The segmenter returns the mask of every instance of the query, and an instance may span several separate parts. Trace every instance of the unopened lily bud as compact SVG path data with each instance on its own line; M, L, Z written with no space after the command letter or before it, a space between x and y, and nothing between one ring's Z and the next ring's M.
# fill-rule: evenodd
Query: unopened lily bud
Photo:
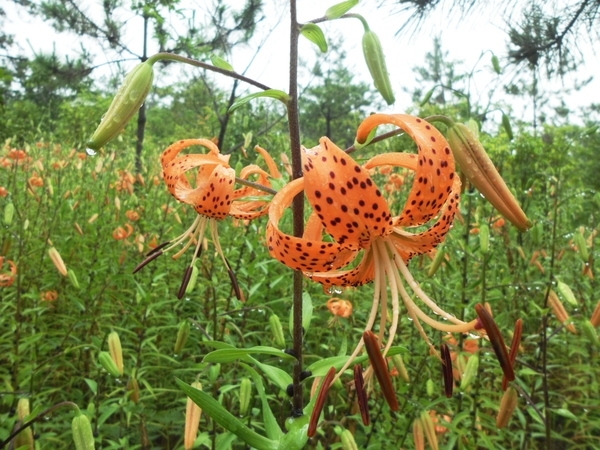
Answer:
M428 271L428 276L431 277L435 274L441 265L445 258L446 252L444 247L440 248L438 248L437 252Z
M91 149L98 150L115 137L116 137L136 113L144 102L153 82L153 70L152 63L147 61L137 65L126 77L116 94L109 108L91 138L86 144Z
M209 375L209 379L212 383L213 382L217 379L220 373L220 369L221 365L218 363L210 366L208 374Z
M435 430L435 425L433 422L433 420L428 411L424 410L420 414L420 419L424 434L427 441L433 450L437 450L439 449L437 437Z
M248 410L250 403L252 392L252 384L249 378L245 378L241 380L240 389L240 415L245 416Z
M548 296L548 304L556 317L571 333L576 334L577 332L574 325L572 323L568 323L570 317L556 293L551 289Z
M107 339L109 350L110 355L117 367L120 375L123 375L124 369L122 348L120 340L118 333L113 331L109 334Z
M50 258L61 275L66 276L68 275L68 271L66 266L61 256L57 250L53 247L51 247L48 252Z
M521 231L526 231L532 224L523 211L515 198L500 175L477 137L465 124L457 123L448 128L447 138L455 158L464 174L468 179L502 215L512 223Z
M340 434L340 438L343 450L358 450L358 447L356 443L353 435L350 431L346 429Z
M72 420L72 425L73 441L74 441L76 450L95 450L95 445L94 438L91 424L87 416L81 413L80 413Z
M599 324L600 326L600 301L599 301L596 306L590 319L590 322L594 328L598 327Z
M512 416L515 410L518 403L518 394L516 390L511 386L505 391L501 400L500 407L496 420L496 426L500 429L506 427Z
M78 280L75 273L72 269L68 269L67 274L69 280L73 286L77 289L81 288L80 287Z
M192 265L192 270L189 281L186 288L185 293L186 294L190 294L193 290L197 281L199 273L199 269L196 265Z
M398 373L403 380L407 382L410 382L410 378L403 360L401 355L397 353L397 355L392 356L392 362Z
M470 386L477 375L479 364L479 358L477 352L476 354L471 355L468 360L464 371L461 380L460 388L463 392Z
M15 448L24 448L28 450L34 450L35 448L33 433L31 427L27 427L27 428L23 430L15 437L14 444ZM20 398L17 405L17 416L20 423L23 424L30 413L30 403L28 398Z
M195 441L197 437L200 420L202 411L200 407L196 404L188 396L186 407L186 415L184 437L184 448L187 450L192 449ZM195 382L190 385L195 389L202 390L202 386L200 382Z
M269 322L271 327L271 331L275 342L277 346L281 348L285 348L286 344L284 335L281 322L277 315L274 314L269 317Z
M574 235L574 242L578 249L578 251L583 261L588 261L589 259L589 254L587 244L585 239L581 231L577 231Z
M180 354L184 347L188 339L190 334L191 326L189 320L185 320L180 323L178 331L175 345L174 350L174 354L176 355Z
M15 207L13 203L11 202L10 202L5 205L4 212L4 224L7 226L11 225L14 215L15 211Z
M415 450L425 450L425 441L423 427L419 417L413 421L413 438L415 445Z
M426 392L429 397L431 397L434 395L435 389L435 385L432 379L428 379L426 383Z
M103 351L99 353L98 358L99 362L104 369L111 375L115 377L120 377L121 373L118 367L115 362L112 358L109 352Z
M374 83L375 87L389 105L394 103L395 99L388 72L382 46L378 37L371 29L366 28L362 40L363 52L366 62Z
M586 336L590 343L597 347L600 347L600 341L597 334L595 327L592 325L590 321L586 320L585 319L582 323L582 329L585 335Z
M140 391L139 384L136 378L132 376L132 377L129 378L127 386L128 394L130 399L135 403L139 403L140 397Z
M479 228L480 251L484 255L488 253L489 249L489 226L486 224L481 224Z
M570 287L565 283L561 281L557 281L557 288L567 302L574 306L578 306L578 303Z

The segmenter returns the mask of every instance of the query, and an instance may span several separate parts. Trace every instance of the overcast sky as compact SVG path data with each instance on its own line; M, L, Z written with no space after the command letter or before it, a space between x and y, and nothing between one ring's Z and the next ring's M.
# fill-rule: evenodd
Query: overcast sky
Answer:
M492 73L490 61L493 52L499 57L502 64L506 63L507 43L506 26L499 7L481 10L463 20L455 13L440 9L426 21L418 33L395 35L407 18L399 14L391 14L389 9L375 7L380 0L363 0L352 12L360 13L366 18L373 30L377 32L384 47L392 82L396 95L396 104L388 108L387 112L401 112L413 105L409 95L403 90L415 88L413 67L424 65L425 54L433 49L433 36L441 35L444 50L450 52L450 59L463 61L463 70L475 72L471 89L474 101L486 103L489 90L495 85L507 84L517 73L511 68L499 79ZM239 48L228 58L237 71L242 71L254 55L259 42L267 35L265 44L247 72L248 76L275 88L287 90L288 62L287 56L289 29L286 0L266 0L266 20L261 22L258 34L249 46ZM28 52L51 51L54 47L60 55L73 55L82 43L75 36L59 35L46 23L29 18L10 3L5 7L7 14L6 31L15 35L21 47ZM322 24L326 36L341 37L349 66L360 80L369 81L369 76L361 51L362 26L358 20L339 20ZM577 74L568 76L561 82L546 83L541 88L555 89L572 87L573 83L600 72L600 64L590 45L583 43L587 61ZM600 82L595 80L581 91L568 96L568 107L575 110L592 102L600 103ZM303 22L322 16L327 8L339 1L299 0L298 5L298 20ZM136 39L140 34L141 18L131 18L126 31L134 48L141 48ZM531 122L531 111L526 102L514 103L514 118ZM301 38L300 57L314 63L315 45ZM97 64L111 60L114 55L104 53L98 48L90 47ZM199 4L197 15L211 4L210 0L199 0L191 4ZM501 88L496 90L495 100L503 98ZM559 99L550 99L551 106L559 106ZM113 69L107 66L104 73ZM92 2L82 2L87 6Z

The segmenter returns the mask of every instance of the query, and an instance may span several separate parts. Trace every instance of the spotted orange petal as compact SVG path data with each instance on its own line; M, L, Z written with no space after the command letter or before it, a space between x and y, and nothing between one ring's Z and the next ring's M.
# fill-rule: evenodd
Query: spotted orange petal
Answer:
M269 209L269 221L267 227L267 243L269 251L272 256L292 269L305 271L309 273L316 272L321 272L338 269L349 262L348 251L342 252L342 246L334 242L326 242L320 239L308 239L304 237L294 237L282 232L279 227L279 223L285 211L290 205L296 195L303 191L305 187L305 178L299 178L289 183L274 196Z
M382 194L365 170L348 155L327 138L322 137L319 145L311 149L303 149L303 161L306 196L318 215L327 231L342 248L355 249L368 247L372 238L386 235L391 232L392 218L388 205Z
M402 114L391 115L385 114L373 114L362 122L357 131L357 139L359 143L365 142L370 132L378 126L384 124L393 124L404 130L415 142L418 148L418 163L415 173L415 181L407 200L404 210L393 225L399 226L414 226L423 224L433 218L440 210L445 202L441 200L450 193L456 175L455 170L454 159L448 143L442 134L432 125L420 118Z

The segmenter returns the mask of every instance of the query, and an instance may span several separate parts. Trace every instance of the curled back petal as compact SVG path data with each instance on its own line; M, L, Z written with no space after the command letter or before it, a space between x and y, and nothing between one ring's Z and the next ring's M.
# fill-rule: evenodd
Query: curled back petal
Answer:
M255 149L264 159L270 174L274 178L282 178L280 171L278 169L277 165L268 152L263 148L257 145Z
M348 252L344 252L345 257L340 259L342 247L338 243L320 240L295 237L282 232L279 228L279 222L285 211L290 205L297 194L301 193L305 186L305 178L299 178L287 184L275 195L269 208L269 221L267 227L267 243L269 251L272 256L292 269L307 272L320 272L337 269L348 262Z
M320 218L327 232L344 248L355 249L368 247L372 239L378 236L384 236L391 231L392 217L387 203L382 194L365 170L348 155L327 138L322 137L319 145L311 149L303 149L303 159L304 177L306 181L305 191L308 199Z
M402 213L394 225L400 226L414 226L424 224L435 216L439 211L444 203L441 199L450 192L455 174L454 159L448 143L442 134L432 125L422 119L407 115L401 114L390 115L386 114L373 114L362 122L357 131L357 139L359 143L366 141L370 132L378 126L384 124L393 124L404 130L415 142L418 148L418 163L415 173L415 180Z
M228 215L231 207L233 188L235 180L235 170L230 168L219 165L215 167L205 183L199 187L181 194L181 200L186 203L193 205L198 214L217 219L223 219Z

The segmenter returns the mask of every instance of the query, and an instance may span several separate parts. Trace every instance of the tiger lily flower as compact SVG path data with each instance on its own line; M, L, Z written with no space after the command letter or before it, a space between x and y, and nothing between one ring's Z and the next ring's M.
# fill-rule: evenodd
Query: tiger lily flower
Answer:
M205 139L187 139L178 141L167 148L161 155L162 175L169 191L178 201L192 205L198 214L192 225L181 235L172 241L161 244L147 254L147 258L134 269L134 273L159 256L171 250L182 246L171 258L178 259L195 243L195 249L191 263L186 272L178 296L182 298L190 278L195 261L199 255L206 230L210 230L217 251L227 268L237 293L239 293L235 276L224 255L219 240L217 227L218 221L230 216L241 219L252 219L267 214L269 199L261 200L267 194L258 188L245 186L239 189L234 189L236 178L235 170L229 166L229 156L221 155L219 149L212 141ZM247 180L252 176L258 176L258 183L267 188L271 187L269 178L281 176L274 161L264 149L258 147L257 150L267 162L270 174L256 165L247 166L241 171L240 179ZM203 146L210 151L206 154L191 154L179 155L181 151L192 146ZM194 188L191 182L195 177L188 177L187 172L197 168ZM253 200L245 200L248 196Z
M461 181L455 172L454 160L446 139L431 125L422 119L406 115L375 114L369 117L361 124L357 132L357 142L365 142L371 131L381 124L393 124L404 130L418 145L418 154L400 153L379 154L361 166L325 136L317 147L303 150L304 177L296 179L279 191L272 201L267 229L267 244L271 255L293 269L303 271L307 277L322 284L326 289L335 286L356 286L375 281L372 308L364 331L372 330L380 306L379 339L382 343L388 317L388 296L391 296L392 316L387 342L383 351L384 358L391 346L398 327L401 298L410 317L434 354L438 354L421 325L421 321L436 329L447 332L466 332L475 328L476 320L466 323L440 308L420 287L408 270L407 264L412 257L428 252L442 242L451 225L458 206ZM369 170L383 165L401 167L414 171L414 182L402 212L395 217L391 212L388 203L369 175ZM314 211L309 218L302 238L290 236L280 230L279 221L294 197L304 191ZM427 315L409 294L404 284L409 286L418 299L445 321L441 322ZM343 373L364 346L362 338L346 365L339 373ZM411 233L408 228L426 224L433 219L437 219L427 230ZM359 262L353 268L343 269L359 256ZM324 231L333 239L323 238Z

